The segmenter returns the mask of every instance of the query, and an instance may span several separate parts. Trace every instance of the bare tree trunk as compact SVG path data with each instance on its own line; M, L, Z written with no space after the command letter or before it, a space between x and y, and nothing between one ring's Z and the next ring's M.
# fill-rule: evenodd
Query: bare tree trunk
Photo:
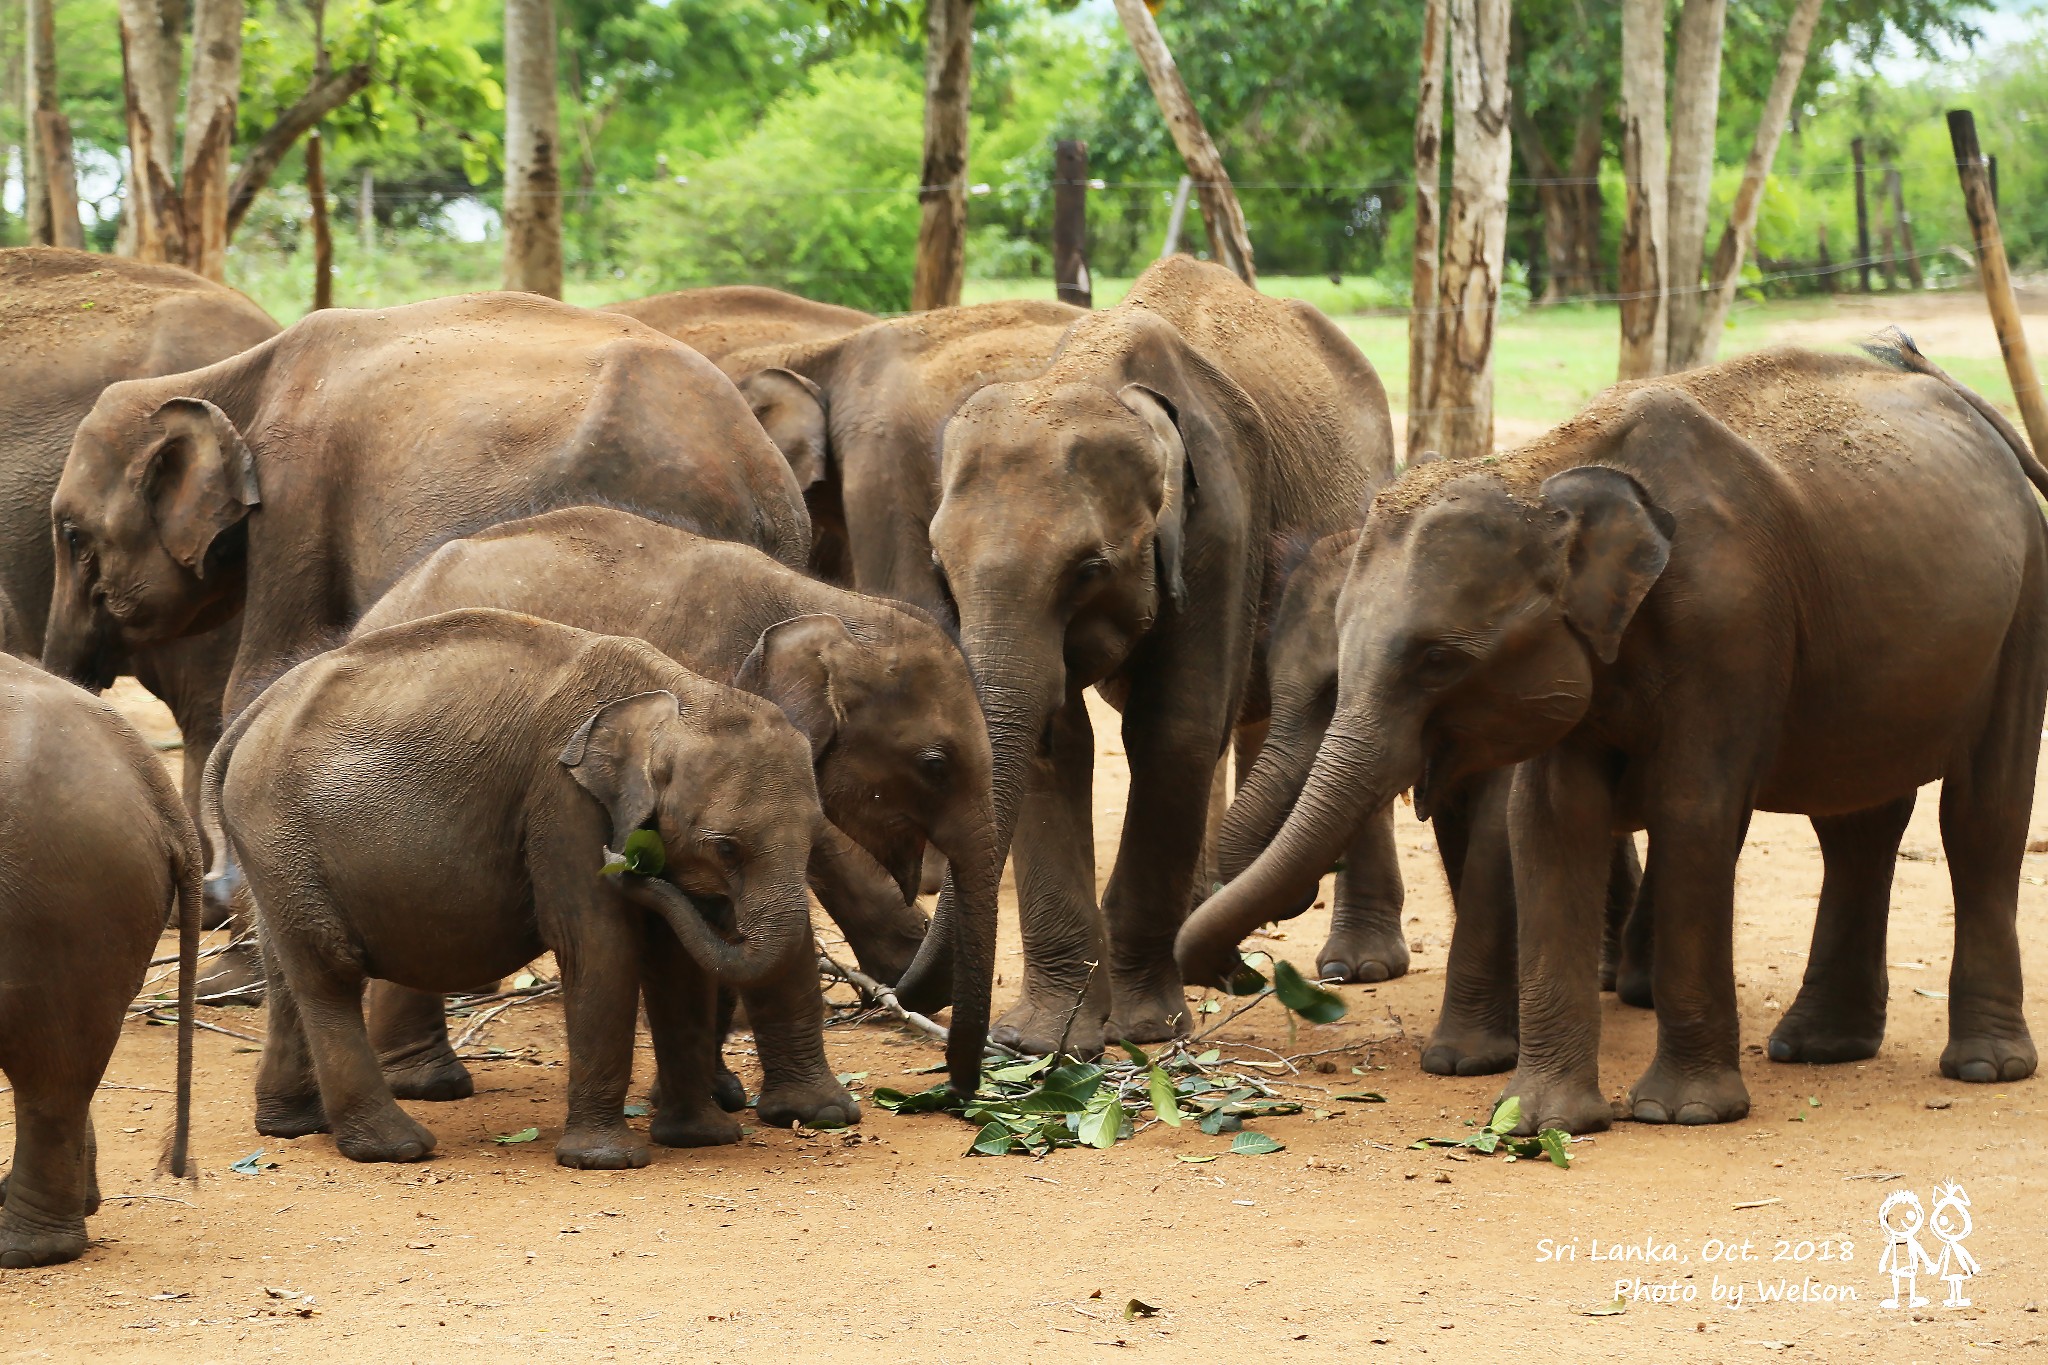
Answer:
M919 192L921 212L911 303L913 312L959 304L964 274L969 126L975 0L927 0L927 23L924 149Z
M184 14L184 0L119 0L127 128L130 158L122 235L124 249L142 261L181 262L185 259L184 229L174 169L177 103L181 75Z
M224 282L228 230L229 182L240 80L242 27L245 11L243 0L198 0L194 8L192 69L186 97L183 179L179 193L185 223L185 265L207 278Z
M312 309L316 311L333 307L333 247L324 166L324 147L321 131L317 125L306 135L305 162L314 249ZM325 0L309 0L314 32L314 81L316 85L330 73L331 67L324 35Z
M36 72L38 54L36 0L25 0L23 35L25 45L20 108L23 130L23 212L26 241L32 245L49 243L52 233L48 188L41 141L37 134L37 114L39 105ZM42 0L46 14L50 0Z
M1168 223L1160 254L1161 259L1175 254L1179 251L1187 204L1192 184L1192 178L1184 173L1179 179L1171 205Z
M1668 368L1685 369L1697 348L1697 334L1703 311L1704 244L1713 174L1726 0L1685 0L1676 31L1668 188Z
M27 80L25 70L26 24L16 24L12 0L0 0L0 109L25 109L27 105ZM24 142L17 145L11 134L0 136L0 185L4 185L14 174L16 152L22 153L24 177L26 172L26 125L24 125ZM4 200L4 195L0 195L0 231L3 231L8 215ZM28 200L25 192L23 206L26 211Z
M1886 187L1897 238L1897 248L1903 259L1903 265L1912 288L1916 291L1924 287L1924 276L1914 243L1910 217L1903 202L1901 176L1896 167L1886 171Z
M1666 194L1665 19L1663 0L1622 0L1621 149L1628 196L1621 245L1619 304L1621 335L1619 377L1624 380L1664 373L1667 362L1668 227Z
M553 0L506 0L505 17L506 90L505 187L503 203L504 287L560 298L563 284L562 208L558 142L557 29Z
M1786 32L1776 73L1763 107L1745 171L1715 256L1695 353L1690 357L1692 364L1711 364L1716 357L1727 313L1740 278L1741 267L1753 241L1761 195L1788 120L1823 0L1800 0Z
M24 201L33 230L31 241L82 250L83 246L70 124L60 107L58 93L53 0L27 0L27 81L25 139L34 149L40 195Z
M1509 64L1511 0L1450 0L1450 59L1455 153L1441 277L1439 329L1435 362L1435 410L1442 425L1441 452L1448 459L1484 456L1493 450L1493 347L1499 292L1504 270L1508 183L1511 159Z
M1231 269L1248 284L1257 284L1253 256L1242 210L1220 156L1205 127L1144 0L1115 0L1116 10L1168 128L1192 178L1215 261Z
M1435 363L1440 327L1438 310L1441 202L1441 155L1448 0L1425 0L1414 139L1415 173L1415 212L1409 340L1408 412L1405 457L1410 464L1442 445L1442 424L1435 410L1436 381Z

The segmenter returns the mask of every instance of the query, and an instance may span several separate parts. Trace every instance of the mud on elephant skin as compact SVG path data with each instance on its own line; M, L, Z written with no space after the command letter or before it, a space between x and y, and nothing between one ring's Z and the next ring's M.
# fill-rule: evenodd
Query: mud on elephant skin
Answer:
M954 874L941 896L933 972L951 984L953 1083L973 1093L987 1029L1000 866L994 852L989 743L978 700L958 646L917 609L820 583L759 552L605 508L581 507L511 522L443 546L405 576L362 620L358 634L462 606L511 609L593 631L644 639L693 671L774 702L809 743L819 795L828 821L811 853L809 881L871 975L894 983L927 941L924 919L914 905L920 863L928 845L945 854ZM379 1028L381 1048L421 1085L413 1097L438 1098L463 1071L449 1049L440 1009L411 1006L411 1027ZM820 1119L769 1107L764 1121ZM772 1085L778 1060L763 1050ZM749 1014L774 1009L748 998Z
M1349 522L1373 482L1391 471L1391 432L1383 390L1365 357L1314 309L1261 296L1220 268L1177 257L1152 266L1120 305L1076 322L1043 375L984 388L964 402L943 433L941 501L931 523L932 546L990 724L999 850L1014 852L1026 957L1023 995L994 1030L998 1041L1033 1052L1054 1048L1078 999L1071 1044L1092 1051L1108 1040L1157 1041L1184 1033L1189 1014L1170 944L1197 891L1213 773L1252 690L1271 548L1288 536L1321 536ZM1082 692L1094 685L1121 707L1132 787L1117 863L1098 907L1090 805L1093 740Z
M858 1114L825 1060L803 871L821 818L807 743L773 705L692 674L646 644L495 610L460 610L376 631L293 668L233 723L209 768L207 791L254 891L273 983L268 1039L257 1081L257 1128L276 1137L332 1130L341 1153L357 1161L416 1161L433 1150L434 1136L396 1106L364 1027L359 994L371 974L430 993L463 988L553 950L561 967L570 1052L568 1119L555 1156L566 1166L611 1169L646 1165L649 1152L623 1120L638 1002L644 992L666 1102L650 1126L655 1142L681 1147L738 1141L739 1126L711 1102L716 985L731 984L785 1009L752 1021L764 1047L781 1053L780 1104ZM640 875L600 876L600 864L643 829L656 832L663 859ZM739 943L716 931L697 902L729 906Z
M1822 835L1825 873L1806 979L1771 1048L1784 1061L1867 1056L1882 1033L1885 1005L1884 929L1896 845L1917 787L1943 777L1942 826L1957 907L1947 1077L2001 1083L2032 1075L2037 1056L2025 1023L2014 915L2048 672L2048 542L2035 495L2048 477L2004 418L1894 335L1868 359L1781 350L1610 391L1577 418L1497 462L1425 466L1378 496L1345 588L1337 711L1300 798L1273 845L1203 909L1221 921L1291 904L1366 817L1411 783L1421 812L1464 775L1516 763L1508 812L1519 928L1521 1052L1513 1081L1527 1124L1596 1130L1612 1119L1598 1082L1600 908L1616 831L1646 829L1658 1054L1624 1106L1639 1121L1705 1123L1745 1116L1731 955L1734 866L1751 809L1809 813Z
M153 751L111 707L27 662L0 654L0 778L7 875L0 887L0 1072L13 1086L14 1157L0 1188L0 1270L76 1260L87 1248L86 1220L99 1206L91 1104L169 915L179 927L179 1023L174 1127L166 1166L175 1175L187 1175L196 963L199 936L201 852L193 825Z

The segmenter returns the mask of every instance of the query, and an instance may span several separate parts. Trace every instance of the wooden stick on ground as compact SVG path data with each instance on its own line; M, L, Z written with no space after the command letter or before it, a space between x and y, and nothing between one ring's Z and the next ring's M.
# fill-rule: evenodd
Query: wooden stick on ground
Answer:
M2037 453L2048 448L2048 408L2025 334L1999 226L1987 165L1979 144L1971 111L1951 110L1947 116L1963 194L1976 245L1979 273L2013 392L2030 441Z
M845 982L878 1002L898 1019L942 1043L949 1041L950 1035L947 1028L924 1016L909 1010L902 1005L891 988L853 968L845 966L821 951L819 955L820 972Z

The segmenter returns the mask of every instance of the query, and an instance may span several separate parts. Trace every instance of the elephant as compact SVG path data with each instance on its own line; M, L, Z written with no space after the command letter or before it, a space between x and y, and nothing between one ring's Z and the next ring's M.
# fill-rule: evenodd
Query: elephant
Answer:
M1008 301L939 309L881 322L836 337L750 348L720 360L792 467L805 492L813 533L811 571L822 578L942 613L927 528L938 500L938 435L963 400L986 384L1030 377L1044 369L1065 330L1087 311L1052 301Z
M254 892L272 984L268 1035L257 1079L256 1127L268 1137L331 1131L342 1154L356 1161L415 1161L431 1153L435 1137L396 1106L360 1014L364 979L372 975L436 993L504 974L550 949L560 962L570 1054L568 1117L555 1159L575 1169L620 1169L647 1165L649 1152L623 1121L639 996L644 992L664 1098L649 1135L667 1147L738 1142L739 1125L710 1101L716 983L749 988L802 973L816 995L805 872L821 816L808 743L773 704L694 675L643 641L600 635L497 609L462 609L372 632L295 666L231 723L209 766L206 792ZM793 1108L858 1115L825 1060L817 1010L792 1020L753 1019L757 1037L777 1036ZM662 857L634 874L599 875L609 847L633 852L636 835L652 829ZM741 941L728 943L709 918L729 914Z
M105 685L117 653L206 631L240 612L240 641L225 688L225 712L235 714L288 664L339 637L420 555L448 538L555 506L610 500L755 545L797 566L809 551L808 519L791 473L729 381L695 352L632 321L525 294L477 294L379 310L321 310L244 353L198 371L110 385L78 429L49 511L60 551L42 659L53 670L89 685ZM253 990L261 981L253 956L238 951L214 977L239 969Z
M1732 960L1735 861L1753 808L1809 815L1826 870L1802 989L1768 1042L1774 1061L1833 1062L1875 1055L1886 1012L1885 922L1896 850L1920 785L1942 778L1941 824L1955 898L1956 945L1942 1074L1968 1082L2016 1082L2037 1066L2024 1014L2015 907L2048 679L2048 541L2034 491L2048 492L2048 476L2007 421L1893 332L1860 357L1774 349L1683 374L1617 386L1562 426L1497 460L1425 466L1377 495L1344 591L1336 713L1293 811L1269 848L1182 927L1177 958L1192 981L1227 967L1218 931L1294 901L1366 819L1408 785L1425 814L1448 784L1472 773L1517 764L1507 805L1519 939L1520 1055L1505 1094L1519 1096L1524 1128L1604 1129L1614 1115L1598 1083L1598 910L1613 834L1646 828L1657 1054L1623 1105L1640 1122L1714 1123L1746 1115Z
M178 925L178 1021L174 1127L166 1164L172 1175L187 1175L197 962L204 864L195 828L155 753L108 704L16 657L0 655L0 853L8 872L0 884L0 1069L14 1089L15 1154L11 1169L0 1185L0 1269L46 1265L75 1260L86 1250L86 1218L99 1209L96 1144L89 1108L169 916Z
M783 291L757 286L718 286L678 291L606 305L598 311L631 317L687 345L715 362L737 351L761 345L823 341L867 326L877 320L873 315L854 309L810 300Z
M55 566L49 510L75 430L111 383L189 371L235 355L276 335L279 327L257 305L233 290L180 268L67 249L28 247L0 249L0 429L0 587L14 610L7 648L24 657L37 658L43 651ZM238 626L233 621L190 639L143 646L107 661L108 672L129 671L169 706L182 735L185 805L196 822L203 765L222 724L222 695L238 642Z
M357 625L359 634L462 606L504 608L600 632L644 639L693 671L775 702L808 741L827 822L811 854L810 885L847 934L867 973L891 983L903 974L926 932L912 901L927 841L946 855L959 878L959 895L940 902L968 922L952 940L957 989L949 1050L955 1089L973 1094L986 1036L1001 865L992 848L989 740L972 682L953 640L915 609L817 582L749 547L707 539L612 509L579 506L501 525L441 547L400 581ZM403 1070L467 1090L468 1077L448 1046L440 1001L392 990L376 1003L377 1031L389 1078L394 1057L412 1062ZM821 1008L814 974L804 974L789 1001L748 1000L748 1015ZM764 1103L763 1121L785 1123L796 1116ZM738 1107L738 1081L719 1078L730 1107ZM773 1073L780 1062L763 1043L762 1064Z
M1016 838L1016 875L1026 956L1023 995L991 1032L1020 1051L1099 1050L1106 1041L1155 1042L1183 1034L1189 1017L1171 942L1197 891L1213 774L1249 699L1265 691L1257 648L1277 547L1292 537L1316 537L1347 524L1372 483L1392 472L1392 437L1384 391L1368 360L1313 307L1265 298L1222 268L1175 256L1150 266L1120 305L1077 321L1040 377L986 386L963 403L943 432L942 495L930 527L937 567L990 723L999 850ZM1099 909L1095 898L1091 794L1094 741L1082 693L1092 685L1121 710L1132 784L1117 862ZM923 961L943 961L939 923L897 993L907 1004L924 998Z

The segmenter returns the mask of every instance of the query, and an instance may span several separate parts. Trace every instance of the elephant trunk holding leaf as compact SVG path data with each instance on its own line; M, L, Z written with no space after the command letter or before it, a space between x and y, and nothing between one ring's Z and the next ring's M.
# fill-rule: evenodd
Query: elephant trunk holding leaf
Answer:
M808 744L773 705L692 674L648 645L495 610L460 610L374 632L294 667L233 723L209 766L207 795L254 891L273 988L268 1036L257 1082L257 1128L269 1136L331 1131L342 1154L359 1161L416 1161L433 1150L434 1136L400 1110L384 1080L361 1015L362 982L372 975L430 992L461 988L553 951L561 968L570 1054L568 1119L556 1159L569 1167L612 1169L646 1165L649 1153L623 1121L638 1003L643 992L665 1101L650 1125L654 1141L674 1147L737 1142L739 1125L710 1102L717 984L746 988L801 976L816 995L805 869L821 819ZM756 1018L756 1036L775 1039L786 1064L780 1084L836 1093L814 1009L793 1019ZM627 850L648 875L622 873L606 850ZM710 917L728 912L741 942L727 942Z
M997 849L1014 852L1026 957L1023 997L993 1030L999 1041L1026 1050L1099 1050L1107 1039L1156 1042L1185 1032L1189 1014L1170 944L1197 893L1213 775L1251 696L1263 693L1257 649L1275 545L1340 529L1393 462L1385 394L1365 357L1314 308L1262 297L1221 268L1177 256L1150 267L1120 306L1077 321L1042 376L983 388L961 406L944 431L941 499L930 528L936 560L987 715L994 763ZM1121 710L1132 783L1118 860L1097 908L1091 799L1094 740L1083 693L1092 685ZM914 1009L925 985L915 967L898 994Z
M613 509L580 506L506 524L441 547L403 578L361 621L358 634L464 606L504 608L607 634L643 639L695 672L774 702L808 742L827 823L811 853L810 882L871 975L894 983L927 937L913 898L927 845L945 855L953 874L939 901L943 928L933 943L952 949L934 974L951 978L953 1083L964 1095L974 1092L987 1028L1001 864L994 851L989 743L973 684L956 644L916 609L822 584L749 547L705 538ZM449 1047L440 1000L380 987L372 1011L380 1051L400 1096L453 1099L469 1093L469 1078ZM853 1114L789 1107L803 1092L774 1084L782 1064L771 1036L760 1047L769 1082L759 1112L765 1122L816 1125L850 1122ZM750 1019L821 1008L814 974L788 983L790 1000L746 992Z
M1642 1122L1713 1123L1746 1115L1732 960L1734 869L1752 809L1808 813L1821 839L1825 872L1806 979L1769 1043L1776 1061L1845 1061L1875 1054L1886 1012L1884 928L1896 851L1920 785L1943 779L1941 822L1957 906L1947 1077L2011 1083L2033 1073L2037 1056L2025 1022L2015 908L2048 683L2048 537L2036 497L2048 476L2007 421L1892 333L1863 358L1780 350L1610 391L1574 420L1500 460L1425 466L1378 495L1344 589L1336 712L1299 798L1274 843L1183 927L1178 951L1191 980L1209 980L1231 966L1228 931L1284 911L1396 792L1413 785L1422 812L1468 775L1517 764L1507 809L1519 933L1520 1055L1505 1094L1520 1097L1523 1129L1600 1130L1613 1118L1598 1081L1600 915L1615 834L1645 828L1658 1051L1624 1108Z

